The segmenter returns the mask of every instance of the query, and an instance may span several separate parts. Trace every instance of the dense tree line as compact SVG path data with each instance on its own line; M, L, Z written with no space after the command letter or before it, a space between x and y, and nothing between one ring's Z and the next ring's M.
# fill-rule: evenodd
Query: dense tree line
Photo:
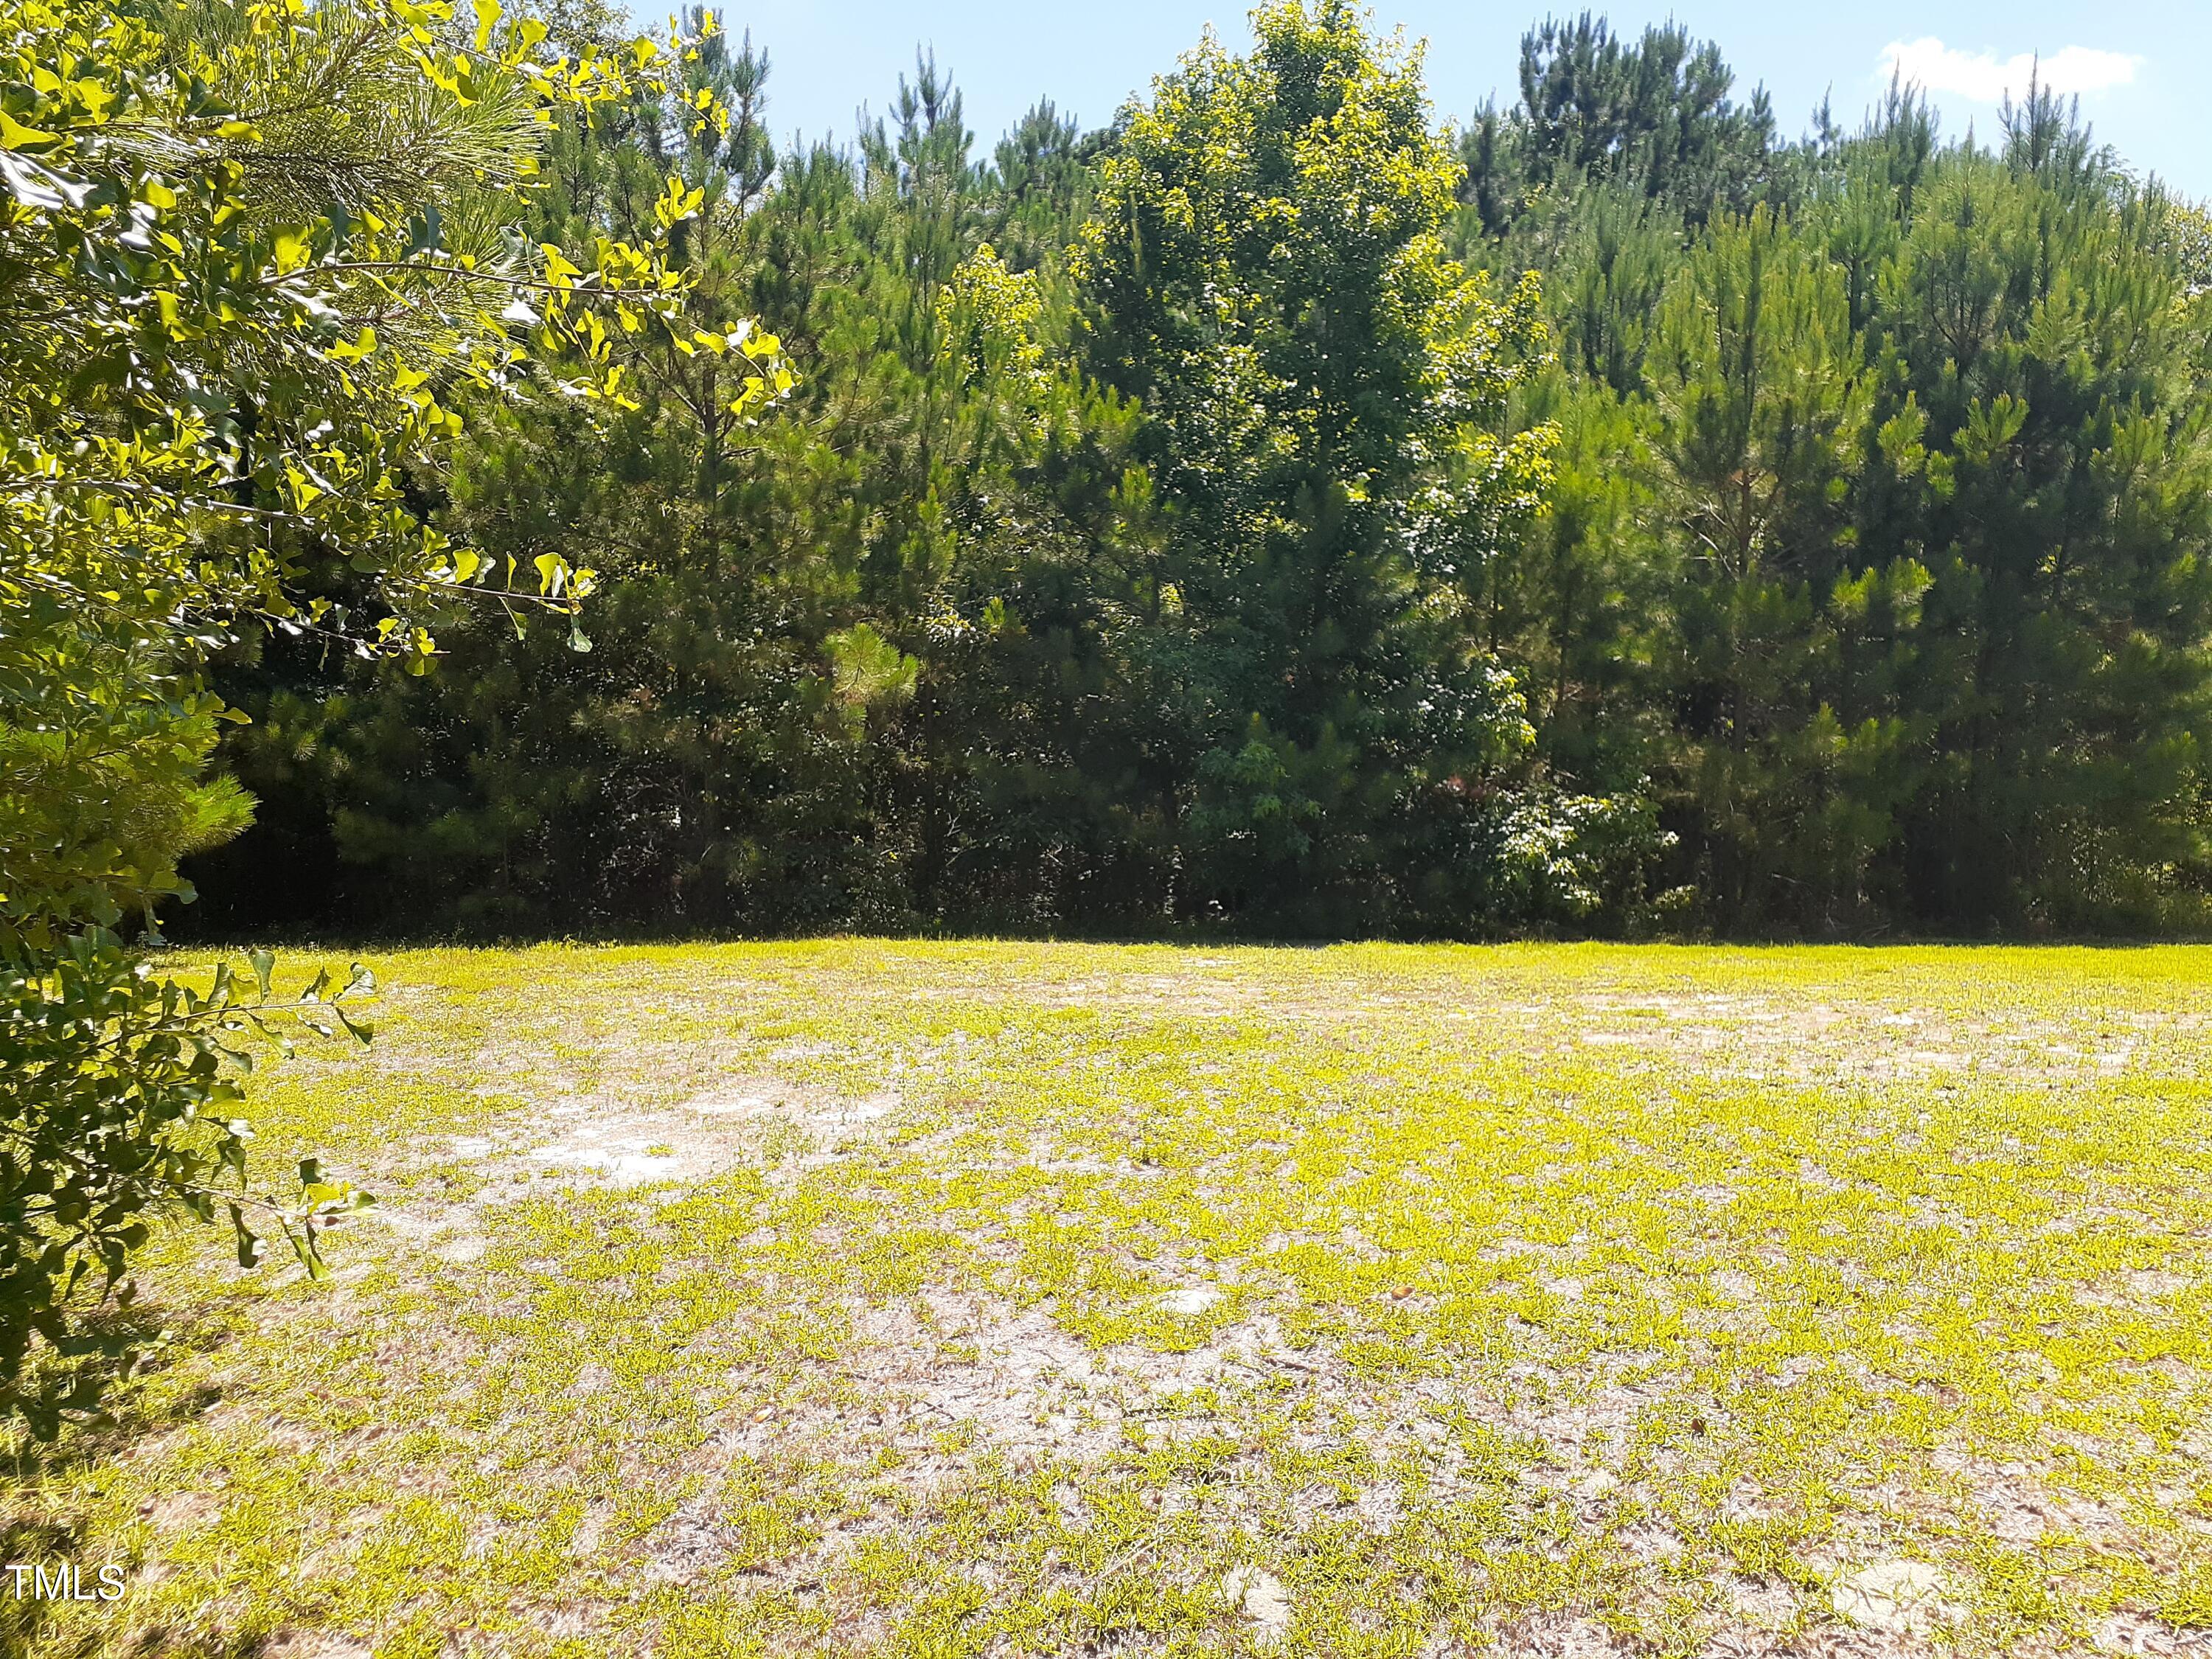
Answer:
M791 404L758 426L725 421L727 359L671 336L635 353L625 410L530 401L472 410L453 465L410 476L418 507L494 562L556 554L603 583L575 634L457 610L428 676L273 636L234 648L220 685L253 720L225 739L224 761L258 803L255 828L196 862L198 927L486 933L913 926L1472 935L1537 927L1785 933L2150 929L2197 925L2212 876L2203 749L2212 713L2212 260L2203 214L2135 178L2047 94L2008 110L1993 144L1946 141L1907 88L1847 133L1825 109L1792 141L1711 46L1672 27L1625 40L1587 15L1530 32L1517 103L1442 131L1422 99L1419 63L1328 3L1264 9L1247 58L1205 45L1106 130L1085 133L1044 102L983 156L947 77L927 60L854 142L776 155L765 135L774 77L744 37L711 41L690 71L735 112L726 134L690 131L668 94L557 133L529 241L634 234L673 169L702 196L676 245L701 313L757 316L799 370Z
M1925 104L1900 87L1848 138L1823 112L1810 140L1778 152L1761 106L1731 108L1706 55L1661 30L1623 50L1592 25L1530 36L1524 86L1566 86L1620 138L1590 154L1553 135L1544 95L1503 121L1487 173L1470 172L1469 258L1546 273L1558 362L1527 394L1521 418L1557 421L1564 436L1551 513L1492 571L1496 635L1527 690L1543 766L1589 788L1642 790L1675 839L1656 868L1662 908L1736 931L2146 929L2198 921L2209 874L2205 778L2212 520L2212 281L2201 213L2135 179L2046 92L2006 109L1994 147L1942 143Z

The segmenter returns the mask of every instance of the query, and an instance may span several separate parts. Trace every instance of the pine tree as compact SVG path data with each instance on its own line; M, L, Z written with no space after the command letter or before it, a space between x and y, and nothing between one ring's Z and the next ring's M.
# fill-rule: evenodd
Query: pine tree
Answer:
M1547 200L1567 204L1589 185L1613 185L1674 209L1695 227L1714 212L1742 212L1771 192L1778 160L1771 103L1762 87L1743 105L1729 99L1735 76L1713 42L1697 43L1678 25L1654 26L1632 44L1615 35L1607 21L1586 12L1572 21L1550 18L1522 36L1519 68L1521 100L1510 111L1479 110L1461 142L1467 173L1462 198L1474 210L1484 235L1506 237L1528 217L1545 217Z

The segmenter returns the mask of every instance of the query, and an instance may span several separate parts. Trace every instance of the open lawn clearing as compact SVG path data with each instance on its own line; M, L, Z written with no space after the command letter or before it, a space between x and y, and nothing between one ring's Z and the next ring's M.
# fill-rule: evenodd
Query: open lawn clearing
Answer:
M2196 1652L2212 1623L2212 951L1559 948L1252 950L842 942L798 945L392 953L372 1052L313 1051L263 1074L254 1109L268 1157L313 1149L383 1195L380 1214L333 1243L334 1285L228 1267L221 1239L179 1231L143 1275L175 1341L105 1439L21 1460L7 1559L128 1563L131 1590L114 1606L0 1601L11 1652L277 1656L1218 1653L1611 1655Z

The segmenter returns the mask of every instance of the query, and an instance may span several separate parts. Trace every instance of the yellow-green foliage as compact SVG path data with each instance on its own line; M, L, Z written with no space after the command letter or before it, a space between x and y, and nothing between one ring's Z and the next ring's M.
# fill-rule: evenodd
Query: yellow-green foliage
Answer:
M131 1593L117 1607L0 1602L31 1654L122 1653L157 1628L163 1652L230 1654L276 1632L351 1637L379 1654L1070 1653L1113 1641L1168 1654L1254 1651L1267 1630L1223 1583L1244 1566L1280 1581L1291 1620L1279 1650L1335 1656L1524 1650L1565 1632L1687 1655L1723 1634L1838 1625L1838 1589L1870 1564L1919 1561L1941 1575L1923 1627L1939 1652L2085 1651L2106 1624L2212 1626L2208 1397L2206 951L1366 947L1286 951L838 942L705 948L401 953L371 963L392 989L366 1060L305 1053L258 1094L263 1146L313 1152L383 1193L383 1218L332 1244L336 1287L238 1274L185 1229L146 1279L178 1338L112 1431L24 1469L9 1558L131 1563ZM593 1183L555 1153L614 1125L666 1181Z

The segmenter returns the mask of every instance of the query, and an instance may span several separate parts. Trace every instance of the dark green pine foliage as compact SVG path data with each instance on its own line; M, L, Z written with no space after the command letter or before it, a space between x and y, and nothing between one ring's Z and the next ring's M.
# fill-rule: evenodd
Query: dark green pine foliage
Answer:
M1486 235L1504 237L1532 216L1541 219L1592 185L1615 185L1652 201L1668 203L1697 224L1716 211L1744 211L1771 187L1777 170L1776 127L1768 95L1760 87L1742 104L1730 99L1735 76L1715 43L1697 43L1678 25L1653 26L1632 43L1615 34L1606 21L1586 12L1576 20L1548 19L1522 36L1519 70L1522 100L1510 110L1480 109L1462 136L1462 199L1474 209Z
M332 917L353 927L519 933L579 928L896 926L947 912L1034 926L1071 908L1142 914L1161 882L1101 876L1143 860L1119 791L1131 764L1099 710L1121 705L1095 621L1151 508L1127 458L1130 411L1073 378L1043 344L1066 307L1047 266L1075 234L1092 143L1042 106L984 167L972 163L957 93L927 60L852 151L821 146L776 160L764 136L766 64L748 43L717 41L694 66L735 112L730 133L706 144L663 108L644 104L599 129L558 134L541 236L574 238L644 217L671 167L705 193L682 244L703 316L732 306L780 336L802 378L793 398L769 422L732 428L725 358L663 346L647 355L620 416L476 413L453 476L436 482L447 527L501 559L557 550L603 574L585 641L536 629L520 638L497 613L449 618L439 674L414 679L313 657L265 657L236 676L260 722L234 744L229 759L264 801L264 823L210 878L213 926ZM311 887L283 873L290 845L334 846L339 877Z
M601 570L606 590L589 622L590 652L556 632L517 638L495 615L449 628L440 674L416 681L380 676L342 731L333 830L359 904L374 922L510 932L665 921L725 926L760 903L770 925L806 925L867 909L881 876L866 834L869 781L855 708L880 692L867 665L840 677L840 632L861 579L852 530L867 512L867 478L849 461L781 491L763 483L764 446L793 441L800 422L733 428L726 358L664 344L647 356L633 383L636 409L594 422L583 412L521 422L481 411L447 489L448 524L495 556L528 560L553 547ZM684 226L683 257L697 282L700 313L742 304L787 337L804 372L807 339L790 332L791 297L757 291L752 277L773 158L763 124L764 64L748 46L716 41L694 66L735 112L728 135L706 143L659 106L641 106L609 131L564 134L555 209L571 234L647 216L660 178L672 167L705 193L702 212ZM841 250L818 238L815 253L833 265Z
M2175 246L2173 204L2122 174L2052 96L2041 93L2008 112L1997 155L1951 154L1923 182L1876 291L1869 349L1885 373L1876 414L1887 476L1863 516L1868 548L1927 564L1926 659L1917 685L1929 772L1899 824L1903 908L1977 927L2158 926L2178 895L2202 894L2207 869L2206 752L2212 721L2212 380L2207 379L2209 311Z
M1026 271L1056 261L1089 210L1096 162L1110 143L1110 133L1103 130L1085 133L1073 116L1062 114L1049 98L1038 101L996 145L984 203L984 236L1012 269Z
M1768 204L1693 226L1675 205L1608 184L1592 185L1538 238L1523 227L1473 251L1509 269L1517 252L1545 258L1559 362L1522 396L1521 416L1557 420L1563 439L1550 512L1493 570L1486 601L1500 647L1528 690L1540 771L1570 789L1647 793L1675 841L1647 874L1658 915L1742 933L2151 928L2200 915L2207 879L2203 745L2208 734L2207 307L2191 260L2202 216L2129 179L2047 94L2009 112L1998 152L1941 143L1923 101L1896 88L1853 140L1826 131L1777 167Z

